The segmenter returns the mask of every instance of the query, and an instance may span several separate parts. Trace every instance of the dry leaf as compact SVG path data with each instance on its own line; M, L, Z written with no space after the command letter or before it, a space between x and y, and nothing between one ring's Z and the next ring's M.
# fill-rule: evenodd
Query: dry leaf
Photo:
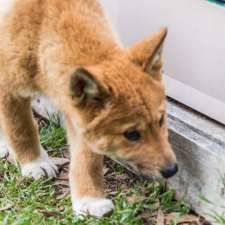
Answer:
M142 213L138 215L138 218L142 220L144 223L144 225L150 225L155 224L155 220L156 214L151 212L149 209L145 209Z
M109 168L105 167L103 169L103 174L105 175L109 172Z
M46 217L56 217L60 218L61 216L60 212L54 211L56 212L52 211L48 211L45 209L36 209Z
M157 225L164 225L164 221L165 217L164 219L164 214L162 210L161 209L161 208L158 209L157 220L156 218Z
M68 188L63 188L59 191L61 191L61 195L60 193L57 197L57 199L62 199L69 195L70 193L70 189Z
M70 161L69 160L68 158L63 158L51 157L51 159L54 163L55 164L59 167L62 167L68 165Z
M9 204L4 207L0 208L0 212L5 211L12 208L13 206L13 204Z
M180 216L180 214L178 213L171 213L166 215L166 225L170 225L172 221L173 221L177 222L175 223L180 225L189 224L196 224L196 225L200 224L199 222L199 218L197 216L193 215L186 215Z
M69 176L68 172L61 172L57 178L57 180L67 180L68 181L69 180Z
M69 187L69 182L66 180L56 180L54 184L57 186L63 187L67 188L65 187Z
M70 155L69 151L63 151L63 154L64 158L70 159Z
M14 165L16 165L16 162L14 158L11 154L9 154L6 159L7 159L8 162Z
M127 197L127 199L129 204L133 204L141 202L145 200L147 198L144 196L139 196L134 195Z
M212 225L212 223L206 220L204 217L200 216L199 220L199 224L202 225Z

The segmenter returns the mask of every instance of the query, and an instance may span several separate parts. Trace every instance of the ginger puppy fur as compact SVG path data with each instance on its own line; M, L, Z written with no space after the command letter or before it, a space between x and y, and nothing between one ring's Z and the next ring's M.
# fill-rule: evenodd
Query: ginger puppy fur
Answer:
M65 116L71 155L70 180L71 196L74 210L76 214L88 214L100 217L113 209L113 204L111 200L105 198L103 184L103 156L105 155L117 161L132 170L147 177L160 177L169 178L177 172L176 158L168 141L167 118L165 106L165 93L162 78L162 48L167 32L165 28L127 49L120 44L109 26L99 1L95 0L0 0L1 7L0 28L0 121L1 129L0 154L3 158L9 150L21 166L22 175L37 178L44 176L55 177L57 173L57 168L40 145L37 127L32 116L31 103L32 98L39 94L48 96Z

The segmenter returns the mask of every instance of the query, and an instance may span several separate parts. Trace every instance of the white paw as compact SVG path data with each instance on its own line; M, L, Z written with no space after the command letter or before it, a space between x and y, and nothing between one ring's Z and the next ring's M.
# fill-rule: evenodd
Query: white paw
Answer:
M0 158L4 158L8 156L9 152L7 145L4 143L0 143Z
M42 177L56 177L57 175L57 168L55 164L53 163L44 150L41 151L41 156L37 159L33 161L26 164L21 165L21 171L23 176L27 177L31 177L35 179L38 179Z
M111 200L103 198L97 198L87 197L83 197L85 198L78 199L74 199L73 204L73 209L75 213L75 214L80 215L78 214L85 215L91 215L100 218L106 214L114 209L114 206Z

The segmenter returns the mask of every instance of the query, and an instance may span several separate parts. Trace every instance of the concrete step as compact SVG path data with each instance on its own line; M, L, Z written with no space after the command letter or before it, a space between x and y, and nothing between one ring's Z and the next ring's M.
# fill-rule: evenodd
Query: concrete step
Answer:
M202 215L206 215L208 217L209 214L218 213L225 213L225 126L222 125L205 117L200 114L172 101L168 101L168 115L170 135L170 141L177 156L180 169L178 175L173 178L169 181L169 186L176 189L176 194L178 199L185 199L194 211Z

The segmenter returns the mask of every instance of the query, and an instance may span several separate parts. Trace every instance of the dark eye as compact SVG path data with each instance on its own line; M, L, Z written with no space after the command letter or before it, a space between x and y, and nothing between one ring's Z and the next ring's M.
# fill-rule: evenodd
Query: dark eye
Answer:
M162 126L164 122L164 115L162 115L159 122L160 127L162 127Z
M140 140L141 136L140 132L136 130L132 130L134 131L126 131L124 134L125 138L129 140L130 141L134 141L132 142Z

